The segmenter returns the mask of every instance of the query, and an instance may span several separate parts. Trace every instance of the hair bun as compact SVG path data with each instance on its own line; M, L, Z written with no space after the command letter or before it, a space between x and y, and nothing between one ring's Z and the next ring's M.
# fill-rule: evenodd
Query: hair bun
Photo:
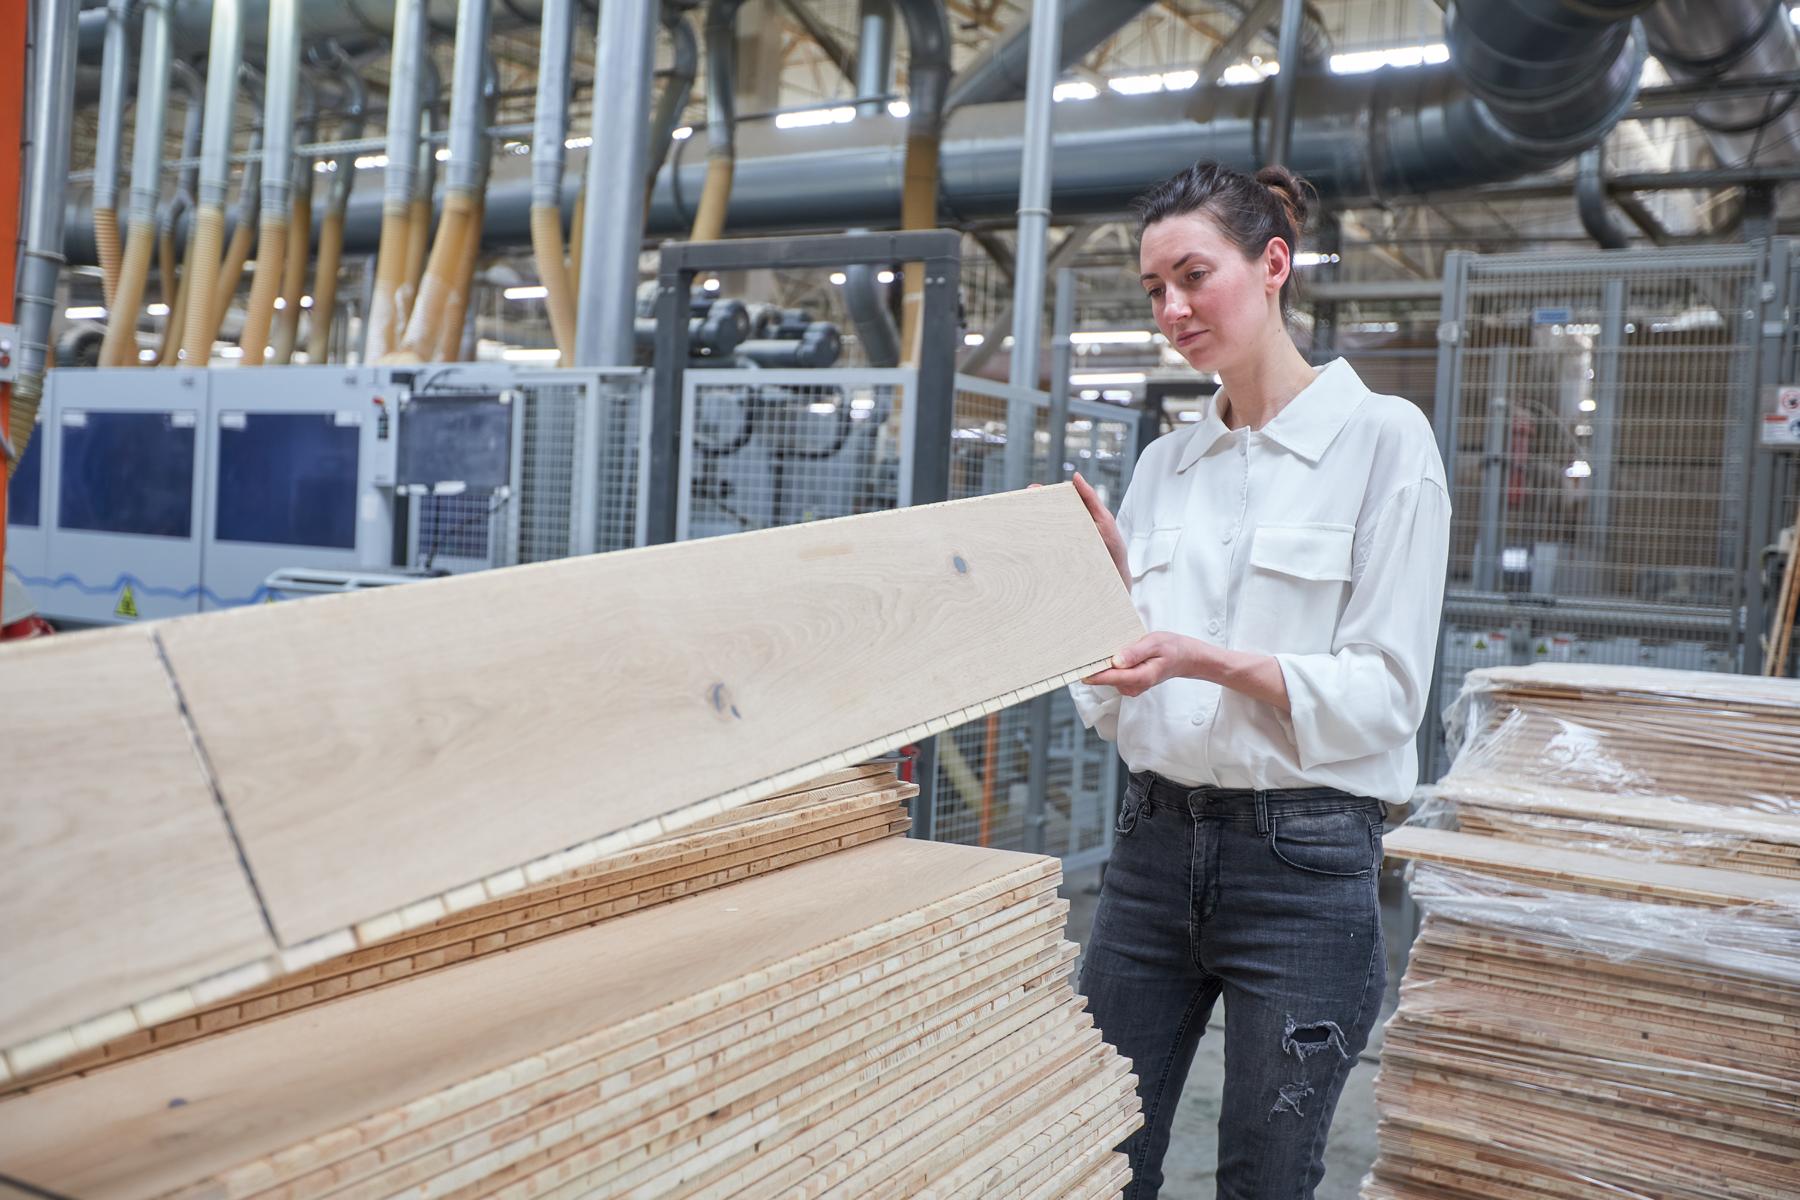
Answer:
M1312 199L1316 197L1316 192L1309 183L1285 167L1271 164L1256 171L1255 180L1273 193L1285 210L1297 236L1304 230L1310 213Z

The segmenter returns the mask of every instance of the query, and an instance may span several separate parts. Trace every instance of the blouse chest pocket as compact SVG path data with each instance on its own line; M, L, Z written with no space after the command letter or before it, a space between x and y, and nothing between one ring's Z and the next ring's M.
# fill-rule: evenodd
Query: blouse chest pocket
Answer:
M1131 575L1130 594L1140 616L1148 623L1152 607L1165 613L1174 596L1171 565L1174 560L1182 533L1181 526L1164 526L1131 535L1127 543L1127 565Z
M1263 653L1327 653L1332 650L1338 621L1347 600L1352 576L1354 526L1329 524L1261 524L1255 529L1233 642L1236 648Z

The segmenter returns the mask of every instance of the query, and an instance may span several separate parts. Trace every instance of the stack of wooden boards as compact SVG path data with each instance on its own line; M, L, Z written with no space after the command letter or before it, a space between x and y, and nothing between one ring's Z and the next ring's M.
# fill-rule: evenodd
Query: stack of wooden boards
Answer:
M0 1175L73 1197L901 1196L1113 1197L1126 1178L1113 1146L1139 1122L1130 1067L1100 1042L1072 989L1055 860L904 840L911 788L862 758L1083 674L1142 630L1108 559L1069 489L1049 490L73 638L0 656L0 685L34 700L0 828L17 871L0 893L8 928L0 1022L10 1075L0 1102ZM494 611L499 600L525 612L488 644L443 644L457 612Z
M1388 854L1414 861L1412 891L1424 914L1385 1040L1377 1083L1380 1155L1363 1187L1364 1200L1791 1200L1800 1189L1800 876L1784 848L1792 847L1800 778L1778 764L1800 762L1800 684L1622 668L1541 667L1476 673L1463 697L1469 736L1427 819L1455 818L1462 831L1411 825L1387 836Z
M0 1100L0 1159L8 1176L83 1200L141 1197L624 1196L1116 1196L1124 1164L1110 1149L1136 1125L1137 1105L1129 1066L1101 1044L1068 980L1076 948L1061 941L1066 912L1054 859L901 840L910 789L877 765L849 771L296 974L279 983L101 1047Z

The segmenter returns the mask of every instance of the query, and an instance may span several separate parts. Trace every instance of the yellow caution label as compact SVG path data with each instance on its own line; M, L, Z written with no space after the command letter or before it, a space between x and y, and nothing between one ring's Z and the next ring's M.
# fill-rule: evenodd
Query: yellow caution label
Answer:
M130 585L126 584L113 611L115 617L131 619L137 619L140 615L135 602L135 596Z

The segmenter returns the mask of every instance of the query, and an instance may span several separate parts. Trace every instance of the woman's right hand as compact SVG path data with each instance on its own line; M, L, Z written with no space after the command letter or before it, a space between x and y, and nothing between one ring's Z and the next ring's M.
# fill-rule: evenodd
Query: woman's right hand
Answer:
M1115 519L1089 483L1077 472L1073 478L1075 488L1083 501L1122 580L1129 590L1130 576L1125 540Z

